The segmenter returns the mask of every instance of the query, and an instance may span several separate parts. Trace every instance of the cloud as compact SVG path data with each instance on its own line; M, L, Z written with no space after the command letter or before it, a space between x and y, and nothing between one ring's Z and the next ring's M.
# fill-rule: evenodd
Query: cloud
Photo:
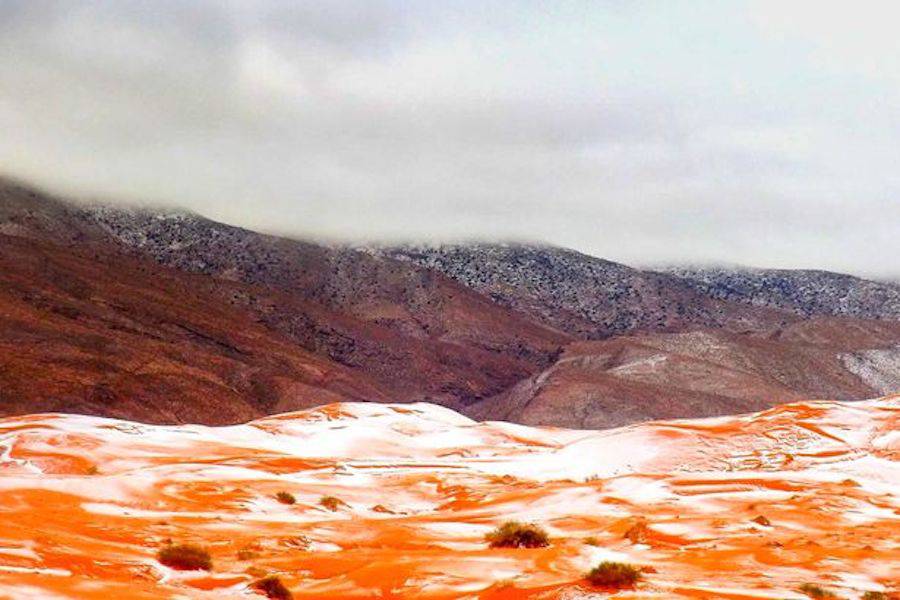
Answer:
M296 235L344 239L539 238L624 262L726 261L767 266L821 267L877 275L900 275L890 260L900 221L898 152L900 63L887 22L890 4L827 5L748 3L444 2L235 0L183 2L6 0L0 6L0 158L6 171L61 191L131 202L180 205L234 224ZM863 22L866 35L847 33L844 22Z

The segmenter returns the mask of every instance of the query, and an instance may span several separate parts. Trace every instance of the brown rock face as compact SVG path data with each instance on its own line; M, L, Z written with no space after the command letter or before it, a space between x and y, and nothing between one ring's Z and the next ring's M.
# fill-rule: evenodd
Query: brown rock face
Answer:
M228 423L271 412L310 407L328 399L388 399L379 385L368 377L309 352L255 321L251 313L218 301L218 291L208 279L170 271L145 261L99 255L88 256L39 241L0 235L0 404L5 414L59 411L126 417L152 422L191 422Z
M759 410L780 402L809 398L857 399L878 396L878 388L848 369L844 358L861 348L889 346L900 340L900 323L827 318L801 322L765 334L753 335L706 330L670 334L656 333L571 344L555 364L499 395L476 404L469 411L475 418L586 428L603 428L652 419L718 415Z
M237 422L256 416L340 400L405 401L426 399L459 407L497 393L551 363L569 337L504 308L438 274L426 270L357 252L275 238L217 224L189 215L156 215L125 211L114 214L132 229L112 228L112 213L68 205L15 184L0 189L0 256L0 304L4 309L0 338L6 358L0 371L2 412L75 411L159 421Z
M607 427L648 419L700 416L756 410L778 403L808 397L859 399L892 392L900 378L900 330L889 301L879 320L877 298L893 296L858 281L848 288L865 307L867 319L851 319L838 311L842 301L833 273L824 279L830 299L819 299L812 318L775 302L754 306L766 286L755 283L753 301L723 297L675 275L643 271L563 249L542 246L480 245L441 248L358 250L275 237L217 223L189 213L92 207L65 202L21 185L0 181L0 415L50 411L83 412L154 422L229 423L335 401L431 401L483 418L577 427ZM808 295L818 281L807 271L799 288Z

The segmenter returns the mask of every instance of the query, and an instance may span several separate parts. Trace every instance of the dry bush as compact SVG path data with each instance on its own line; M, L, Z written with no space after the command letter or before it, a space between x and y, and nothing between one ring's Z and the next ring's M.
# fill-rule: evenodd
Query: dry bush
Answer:
M188 544L180 544L178 545L170 545L163 548L157 553L157 557L160 563L177 570L212 570L212 564L210 554L203 548L199 546Z
M319 504L328 510L335 512L342 506L346 504L338 498L333 496L325 496L320 499Z
M815 584L805 583L798 588L798 591L814 599L836 599L839 597L832 592L825 589Z
M277 576L271 575L262 578L256 581L252 585L253 589L264 593L268 598L278 600L291 600L293 597L290 591Z
M589 582L595 586L618 589L628 587L632 587L643 577L640 569L628 564L618 562L604 561L588 573L586 577Z
M508 521L487 535L486 539L491 547L524 548L536 548L549 546L549 536L543 529L534 524Z
M296 503L296 499L293 494L285 491L280 491L275 494L276 500L281 503L288 505L292 505Z
M753 522L766 527L771 527L772 525L771 521L767 517L760 515L750 520Z

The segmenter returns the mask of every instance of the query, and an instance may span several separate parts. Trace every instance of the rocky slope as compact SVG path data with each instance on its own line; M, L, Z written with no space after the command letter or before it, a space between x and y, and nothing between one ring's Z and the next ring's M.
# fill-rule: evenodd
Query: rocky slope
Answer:
M347 248L333 247L266 235L218 223L193 215L121 210L100 207L88 210L85 215L128 249L184 272L207 274L217 280L238 281L276 291L262 303L255 298L233 298L254 310L269 327L287 334L309 350L325 354L334 361L360 369L397 389L400 398L425 399L462 406L498 391L553 360L570 337L520 313L510 311L432 271Z
M741 307L700 294L681 279L667 274L641 270L558 247L521 244L461 244L457 245L377 247L369 250L374 253L414 263L440 272L504 305L537 317L557 328L583 339L595 339L637 331L672 331L700 327L726 328L739 331L767 329L797 319L794 315L775 310Z
M756 409L799 397L864 398L896 390L896 350L900 342L887 285L856 280L841 302L877 319L839 316L817 321L791 305L754 306L740 299L714 297L690 279L632 268L560 248L522 245L489 245L350 249L270 236L218 223L190 213L72 204L14 183L0 181L0 332L0 414L15 414L43 410L85 412L157 422L236 422L279 411L344 400L431 401L478 416L582 427L612 426L649 418L701 416ZM727 351L696 354L706 341Z
M262 419L235 427L159 426L73 415L36 415L0 420L0 597L66 599L259 598L251 584L265 575L277 575L296 599L343 598L511 599L516 598L750 599L805 598L800 586L812 584L843 598L898 592L900 555L900 397L856 403L800 402L748 416L652 423L600 432L532 428L504 423L478 423L435 405L339 404ZM550 534L549 546L530 549L490 548L484 534L508 519L537 523ZM643 578L634 589L618 592L594 587L583 578L587 570L608 559L642 568ZM157 552L171 543L193 543L209 550L211 571L177 571L158 562ZM277 502L277 492L292 494L295 504Z
M287 337L262 326L252 314L221 301L222 288L217 282L164 269L151 262L92 252L88 254L31 239L0 235L0 410L7 415L39 411L60 411L117 416L153 422L238 422L273 412L314 406L325 400L384 400L391 397L372 378L303 349ZM230 285L233 294L253 294L253 287Z
M361 386L386 390L395 401L427 399L449 405L463 405L494 394L552 362L568 336L504 308L438 274L417 267L352 251L262 235L183 213L93 208L67 204L19 185L9 184L0 187L0 231L6 231L0 250L11 264L26 250L17 250L16 241L42 245L58 258L78 257L84 260L45 272L39 259L21 262L20 280L29 280L28 268L34 286L54 287L56 274L72 268L74 276L102 286L122 276L129 277L131 285L152 288L160 273L176 285L203 296L201 304L214 309L198 309L198 316L229 314L216 324L224 331L238 323L252 322L278 340L358 373ZM88 370L82 377L103 385L125 385L124 375L109 383ZM13 272L0 273L0 293L12 285ZM209 368L185 354L187 365L197 373ZM120 311L142 313L156 308L136 303ZM131 265L130 275L119 274L120 265ZM142 297L155 300L156 293L150 288ZM202 421L218 422L219 415L211 415ZM384 398L379 391L370 395L371 400ZM12 408L8 399L3 408L8 415ZM100 302L86 295L82 303ZM32 386L40 395L40 378ZM146 393L156 398L165 391ZM93 324L81 323L84 330Z
M891 283L879 282L827 271L735 268L673 268L667 272L682 278L690 286L708 297L755 306L787 310L804 317L817 316L845 316L859 318L900 320L900 286Z
M852 321L823 318L799 322L763 335L736 334L721 330L699 330L682 333L651 333L571 344L555 364L498 395L480 402L469 409L469 414L480 419L505 420L528 424L550 424L583 428L605 428L658 418L676 418L684 415L709 416L757 410L782 402L807 398L859 399L897 390L897 352L890 347L900 336L900 323L863 320Z

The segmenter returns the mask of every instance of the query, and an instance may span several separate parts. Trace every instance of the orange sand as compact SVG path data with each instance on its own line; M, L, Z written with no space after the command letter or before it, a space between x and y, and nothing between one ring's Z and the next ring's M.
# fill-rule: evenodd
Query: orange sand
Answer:
M297 598L603 598L612 592L592 589L582 575L602 559L622 560L648 568L643 583L615 598L802 598L795 588L805 582L817 583L846 598L859 598L865 590L896 591L900 573L900 396L861 403L809 403L789 405L751 416L644 424L603 433L474 423L443 408L422 404L398 406L345 404L274 417L233 428L159 427L79 416L43 415L0 420L0 598L253 598L247 585L264 573L278 574ZM492 550L483 542L485 533L507 519L538 522L551 533L551 547L527 550ZM213 572L175 572L157 563L154 553L168 541L206 545L213 557ZM328 494L346 503L333 513L317 503ZM296 495L296 505L281 505L272 497L281 489ZM771 522L770 528L751 521L760 514Z

